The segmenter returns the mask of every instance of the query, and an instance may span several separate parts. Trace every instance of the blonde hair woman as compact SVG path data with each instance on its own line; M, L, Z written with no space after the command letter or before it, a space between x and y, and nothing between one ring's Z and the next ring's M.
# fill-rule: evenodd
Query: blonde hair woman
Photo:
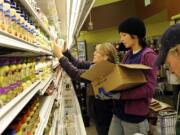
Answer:
M75 59L71 54L69 50L66 50L63 54L61 48L57 45L54 46L54 53L58 58L61 66L72 79L75 80L83 81L80 77L81 74L91 67L91 65L104 61L108 61L114 63L115 63L118 61L117 57L117 53L115 47L110 43L101 43L103 44L98 44L96 47L94 54L93 62L78 60L80 59ZM95 96L91 97L91 103L89 100L90 108L91 112L93 112L93 116L92 116L95 122L96 127L98 134L99 135L108 135L108 131L109 129L110 123L112 116L112 111L113 103L111 99L102 101L102 100L94 98L94 97Z

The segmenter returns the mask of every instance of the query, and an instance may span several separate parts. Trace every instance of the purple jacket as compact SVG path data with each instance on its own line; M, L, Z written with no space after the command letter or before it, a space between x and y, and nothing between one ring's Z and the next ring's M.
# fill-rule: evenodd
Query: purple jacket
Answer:
M145 72L145 76L147 80L147 83L141 86L131 90L121 92L121 100L125 100L125 113L128 114L134 115L143 116L147 115L149 110L149 105L152 98L154 94L156 85L156 77L157 69L154 64L155 60L156 60L156 56L155 52L151 49L150 48L146 48L142 53L141 60L141 64L143 64L152 67L152 69L148 71ZM127 52L123 59L122 63L125 63L128 53L130 53L131 52Z
M85 61L79 59L75 59L71 54L68 49L67 51L62 54L67 57L62 57L59 61L61 66L70 77L74 80L81 80L80 75L88 69L89 69L92 64L91 62Z

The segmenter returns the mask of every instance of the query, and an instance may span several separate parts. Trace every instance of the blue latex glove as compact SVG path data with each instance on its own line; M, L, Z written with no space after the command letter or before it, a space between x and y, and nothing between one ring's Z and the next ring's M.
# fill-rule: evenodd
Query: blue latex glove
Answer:
M120 99L120 93L115 93L115 94L111 92L107 92L103 89L105 88L99 88L99 93L100 94L96 95L96 98L103 100L116 99L116 100Z

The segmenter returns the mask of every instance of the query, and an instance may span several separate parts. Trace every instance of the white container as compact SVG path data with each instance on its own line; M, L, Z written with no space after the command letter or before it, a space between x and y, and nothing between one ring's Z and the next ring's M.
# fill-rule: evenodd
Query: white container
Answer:
M160 121L161 135L176 135L176 120L177 112L175 111L171 111L167 112L161 112L159 113L160 117Z

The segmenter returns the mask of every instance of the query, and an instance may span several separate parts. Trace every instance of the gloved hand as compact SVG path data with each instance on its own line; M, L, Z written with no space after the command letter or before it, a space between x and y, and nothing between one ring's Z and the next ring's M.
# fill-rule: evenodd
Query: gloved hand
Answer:
M117 93L107 92L103 89L105 88L99 88L99 93L100 94L96 95L96 98L103 100L115 99L116 100L120 99L120 93Z

